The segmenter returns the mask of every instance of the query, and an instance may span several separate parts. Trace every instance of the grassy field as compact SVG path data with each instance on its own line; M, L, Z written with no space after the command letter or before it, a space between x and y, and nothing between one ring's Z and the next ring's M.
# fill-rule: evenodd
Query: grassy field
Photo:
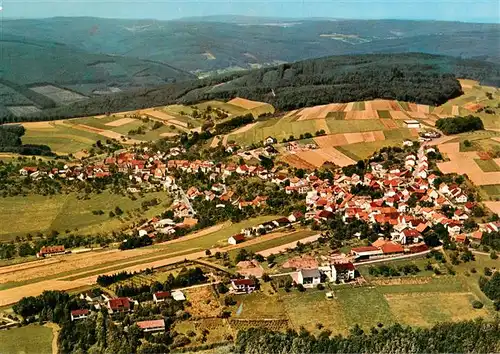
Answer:
M493 160L485 160L475 159L475 161L480 168L485 172L499 172L500 170L500 166Z
M478 280L484 267L498 267L498 261L491 260L488 256L477 256L475 261L454 266L457 275L444 275L438 276L430 275L428 271L424 271L418 276L408 276L393 278L367 278L369 284L359 287L344 285L330 285L328 290L307 289L304 293L294 289L287 293L281 289L276 293L269 289L268 283L264 283L264 291L247 295L240 295L236 297L238 303L230 308L234 318L257 319L272 319L286 318L290 320L293 327L297 330L302 326L316 335L325 328L335 333L346 334L356 323L366 330L380 323L386 326L396 322L413 326L430 326L443 321L456 321L474 319L479 317L492 318L493 312L491 301L485 298L478 286ZM427 259L418 259L410 261L388 262L395 265L411 262L422 268L427 264ZM471 302L478 299L486 305L483 309L473 309ZM329 300L325 298L325 291L333 291L334 298ZM361 275L367 274L367 267L359 267ZM471 273L472 268L477 268L477 273Z
M263 242L256 244L250 245L244 249L249 252L257 252L268 249L280 246L289 243L300 240L309 236L317 234L317 232L309 230L301 230L296 232L295 232L282 237ZM230 256L234 258L240 250L234 250L229 252Z
M26 132L22 139L23 144L40 144L47 145L55 152L61 154L66 154L75 153L84 149L88 150L99 139L105 139L101 135L72 128L72 127L53 122L46 128L37 128L36 126L28 124L26 130Z
M379 150L384 147L389 146L399 146L403 143L401 139L387 140L369 142L357 143L336 147L340 151L345 154L352 159L357 160L365 159L371 156L375 151Z
M495 184L497 185L487 185L479 186L479 190L484 200L497 200L500 196L500 184Z
M383 124L377 119L361 120L339 120L327 118L325 119L329 129L332 134L342 133L365 132L372 131L383 130L384 128Z
M23 327L0 331L0 352L3 354L52 354L52 329L36 325L31 325Z
M140 218L151 217L162 211L171 203L167 194L163 192L147 193L143 198L139 197L134 201L127 197L106 192L93 195L87 200L79 200L76 194L58 195L48 197L39 195L10 197L0 199L0 239L5 240L11 240L16 236L31 233L55 230L62 232L66 230L78 230L83 233L89 233L106 232L119 229L134 220ZM133 210L141 207L141 202L155 198L160 201L160 205L150 208L147 212ZM107 214L118 205L124 212L121 219L117 217L111 218ZM104 210L104 215L93 215L92 210ZM127 214L132 211L132 215Z
M339 333L346 334L351 324L347 320L340 301L335 299L329 300L325 300L325 291L309 290L304 293L291 292L281 296L288 315L294 327L299 328L302 326L313 334L318 334L324 329L319 329L317 325L320 324L329 329L333 329L333 333ZM314 309L314 316L305 315L304 310L304 304L307 304L312 309Z

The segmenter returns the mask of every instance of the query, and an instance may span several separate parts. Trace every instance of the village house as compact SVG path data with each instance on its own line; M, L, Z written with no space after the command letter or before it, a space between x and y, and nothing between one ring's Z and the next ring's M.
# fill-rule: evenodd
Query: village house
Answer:
M78 309L76 310L72 310L70 313L71 321L80 320L78 319L83 319L87 318L90 313L90 310L86 309Z
M161 319L157 320L152 320L140 321L136 322L136 325L144 332L152 332L165 331L165 323L164 319Z
M236 293L250 293L256 290L256 281L250 278L248 279L235 279L231 280L231 289Z
M313 287L321 283L321 274L319 270L317 269L300 269L296 274L296 282L297 284L301 284L305 287Z
M163 291L159 292L155 292L153 295L153 301L156 303L164 302L167 299L172 297L170 292L168 291Z
M241 243L245 241L245 236L242 234L237 234L228 238L228 244L233 245L235 245Z
M113 298L108 300L106 304L107 308L110 313L125 312L129 312L131 309L131 304L129 299L125 297L120 297L122 298Z

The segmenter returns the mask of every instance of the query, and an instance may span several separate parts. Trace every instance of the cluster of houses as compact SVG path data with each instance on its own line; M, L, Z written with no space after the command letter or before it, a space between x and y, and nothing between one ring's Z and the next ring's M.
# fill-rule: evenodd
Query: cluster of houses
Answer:
M118 297L114 298L110 297L105 294L96 295L89 292L80 293L80 299L84 300L88 303L88 308L76 309L70 312L71 321L75 321L87 318L91 314L92 310L99 310L103 308L107 310L109 314L129 313L133 312L134 306L140 305L138 301L127 297ZM154 292L153 297L153 302L156 304L163 302L167 299L172 299L176 301L185 301L186 298L183 292L179 290L175 290L171 292L167 291ZM156 332L165 330L165 324L164 319L152 319L154 320L139 321L135 323L139 328L145 332Z
M296 211L291 214L287 217L278 218L274 220L268 221L252 227L242 229L240 233L233 235L228 238L227 242L231 245L235 245L244 242L247 238L264 234L270 232L276 231L286 227L290 226L299 222L304 219L304 215L301 211Z

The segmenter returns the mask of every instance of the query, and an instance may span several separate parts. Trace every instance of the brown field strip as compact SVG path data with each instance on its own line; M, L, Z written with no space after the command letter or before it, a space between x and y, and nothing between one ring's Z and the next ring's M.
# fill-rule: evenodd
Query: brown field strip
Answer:
M406 112L402 111L390 111L390 116L394 119L398 119L405 120L409 118L408 114Z
M394 129L398 128L397 124L391 119L380 119L381 123L383 124L386 129Z
M302 159L298 156L295 154L289 154L282 157L282 160L286 163L297 168L307 169L310 170L315 169L316 166Z
M229 104L250 110L264 105L267 105L267 103L263 102L254 101L242 98L237 97L227 102Z
M132 118L123 118L104 124L107 126L114 127L118 127L124 125L125 125L134 121L134 119Z

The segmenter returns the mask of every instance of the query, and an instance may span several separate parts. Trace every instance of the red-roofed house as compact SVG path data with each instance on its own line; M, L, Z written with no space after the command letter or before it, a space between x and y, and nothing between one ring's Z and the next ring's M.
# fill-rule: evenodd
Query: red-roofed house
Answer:
M129 312L131 308L130 301L128 298L122 297L123 298L119 298L109 299L107 303L107 307L111 313L118 312Z
M88 309L79 309L75 310L72 310L70 314L71 318L71 321L87 318L90 312Z
M231 286L234 292L239 293L249 293L253 292L256 288L256 284L254 280L252 279L234 279L232 280L231 281Z
M400 233L399 242L402 244L407 244L416 243L422 240L422 236L420 232L414 229L405 229Z
M42 247L38 253L37 252L37 257L40 258L44 257L49 256L64 254L65 252L65 247L61 245L62 246L46 246Z
M164 331L165 329L165 323L163 319L159 319L161 320L149 320L136 322L136 324L139 328L145 332L149 332Z
M384 244L380 247L384 255L391 255L404 253L404 248L399 244L397 244L392 242L388 242Z
M153 299L155 303L164 302L167 298L171 298L171 293L167 291L160 291L162 292L157 292L153 294Z
M242 234L237 234L232 236L228 239L228 243L232 245L236 245L237 244L245 241L245 236Z

